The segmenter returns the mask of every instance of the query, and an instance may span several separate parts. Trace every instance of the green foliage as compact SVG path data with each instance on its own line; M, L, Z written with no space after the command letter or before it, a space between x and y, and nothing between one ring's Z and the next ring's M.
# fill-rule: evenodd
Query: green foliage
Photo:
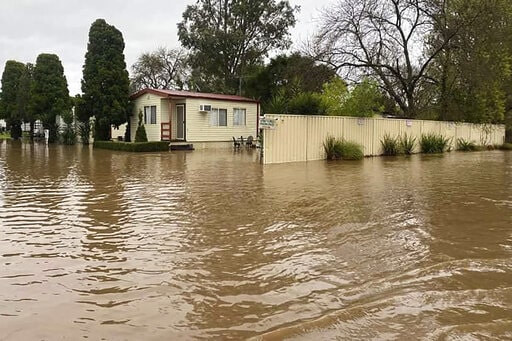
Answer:
M422 134L419 144L420 144L420 149L422 153L442 153L449 148L450 139L446 138L441 135L433 133L426 134Z
M75 130L73 126L71 125L66 125L64 128L63 132L61 134L61 139L63 144L70 145L74 145L76 142L77 135Z
M240 80L245 74L248 68L262 63L263 59L273 49L287 48L291 43L289 36L289 29L294 26L296 21L294 14L298 9L291 6L288 1L264 0L242 0L238 1L230 0L197 0L195 5L188 5L183 15L183 20L178 25L178 37L183 46L191 50L191 63L194 70L193 75L195 85L203 91L209 91L227 93L233 93L237 91Z
M83 100L80 116L95 116L94 135L96 140L110 140L111 125L117 127L125 122L130 110L129 96L130 84L123 51L125 46L122 33L113 26L109 25L102 19L98 19L91 26L89 33L89 39L83 72L82 88ZM85 117L80 120L85 123Z
M1 95L0 118L6 120L7 128L10 132L12 139L19 139L21 136L21 117L19 116L19 112L17 104L17 99L20 82L22 76L25 71L25 64L12 60L8 60L5 65L2 77L2 86L0 94Z
M115 150L121 151L134 152L146 152L169 151L169 143L164 141L145 142L135 143L120 142L106 141L94 141L93 146L95 148Z
M340 77L334 77L331 81L324 83L323 88L321 96L322 104L326 109L326 113L329 115L341 115L343 111L343 105L346 100L348 96L348 89L346 84Z
M58 56L54 54L40 54L37 58L33 76L33 85L31 97L31 107L36 117L41 120L45 129L49 129L49 137L48 142L52 143L58 140L58 127L56 121L57 116L63 116L69 113L71 109L71 103L66 79L64 75L64 70Z
M30 139L33 140L34 126L36 119L35 111L31 102L32 98L32 90L34 86L34 65L27 63L25 66L24 71L20 78L18 90L16 99L17 111L17 115L22 121L30 124Z
M404 154L409 155L413 153L415 145L416 139L416 138L411 136L406 133L405 134L398 137L400 152Z
M341 109L341 114L344 116L369 117L373 117L374 115L382 113L384 109L383 100L383 96L380 92L377 83L368 79L364 79L361 83L357 84L346 98Z
M135 136L135 142L146 142L148 141L146 131L143 123L142 122L142 116L143 118L142 110L139 109L138 120L138 125Z
M499 149L504 150L512 150L512 143L505 143L499 147L501 148Z
M78 122L77 129L78 127L78 135L80 138L81 142L85 145L89 145L89 141L91 132L91 123L88 121L84 122Z
M276 112L270 109L272 100L281 94L288 99L295 97L301 93L320 93L324 83L328 82L336 76L335 70L323 64L319 64L312 58L295 53L290 55L280 55L272 58L267 65L257 68L247 78L244 95L259 99L262 103L262 112L267 113Z
M326 154L326 158L329 160L360 160L364 158L362 146L354 142L343 140L345 139L337 139L332 136L328 136L323 144L324 150Z
M390 135L386 133L381 141L381 145L383 150L383 155L388 156L395 156L401 153L400 145L400 141L399 137L395 137L395 138L391 137Z
M302 92L297 95L291 99L288 103L288 109L287 113L293 114L304 115L315 115L322 114L325 112L325 108L322 105L322 101L320 95L316 93L306 92Z
M479 150L478 146L474 142L470 141L466 141L466 140L462 138L458 138L457 141L457 150L462 151L474 151Z

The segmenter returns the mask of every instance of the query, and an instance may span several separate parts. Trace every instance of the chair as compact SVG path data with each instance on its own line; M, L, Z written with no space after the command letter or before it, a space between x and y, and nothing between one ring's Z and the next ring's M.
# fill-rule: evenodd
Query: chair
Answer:
M241 143L234 137L232 137L233 141L234 149L238 149L237 148L239 149L241 147Z
M253 140L254 140L253 136L249 135L251 136L248 136L245 143L246 147L252 148L254 147Z

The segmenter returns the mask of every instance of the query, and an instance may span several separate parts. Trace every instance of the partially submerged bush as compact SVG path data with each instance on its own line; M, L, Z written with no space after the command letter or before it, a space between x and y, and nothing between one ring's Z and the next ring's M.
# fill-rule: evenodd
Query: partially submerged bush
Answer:
M388 134L387 133L382 137L384 138L380 141L383 151L383 155L388 156L394 156L400 154L400 150L399 139L398 137L393 138Z
M406 132L404 135L399 137L399 144L401 153L403 153L409 155L413 153L415 145L416 139L415 137L409 136Z
M328 136L323 144L327 159L332 160L336 160L340 159L347 160L360 160L364 158L362 146L354 142L343 140L345 139L337 139L331 136Z
M94 141L93 147L95 148L115 150L131 152L145 152L168 151L169 149L169 143L164 141L143 142L139 143L116 142L110 141Z
M512 143L503 143L505 144L501 145L499 149L504 150L512 150Z
M427 134L422 134L420 141L420 149L422 153L442 153L448 149L450 140L442 135L433 133Z
M479 149L475 142L470 141L466 141L466 140L462 138L458 138L457 141L457 150L462 151L475 151Z

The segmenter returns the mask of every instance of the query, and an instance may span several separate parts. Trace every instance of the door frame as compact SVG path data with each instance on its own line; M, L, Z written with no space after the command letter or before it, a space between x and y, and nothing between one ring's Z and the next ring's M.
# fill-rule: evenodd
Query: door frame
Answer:
M184 103L178 103L180 104L176 104L176 140L181 140L186 141L186 104ZM179 131L180 123L179 118L178 111L178 107L183 108L183 118L181 123L182 129L182 137L179 136Z

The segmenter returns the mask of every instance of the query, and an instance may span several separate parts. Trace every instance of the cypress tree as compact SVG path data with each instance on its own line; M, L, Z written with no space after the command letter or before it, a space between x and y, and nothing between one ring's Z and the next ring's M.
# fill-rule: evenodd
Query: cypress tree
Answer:
M21 78L25 70L25 65L20 62L12 60L8 60L5 65L4 71L2 77L1 100L2 104L0 107L0 118L1 118L6 120L7 128L10 132L13 139L17 139L21 137L21 117L19 117L17 102L18 90Z
M109 140L112 126L118 127L127 121L130 107L129 100L130 84L123 51L125 46L122 33L113 26L108 24L102 19L97 19L91 26L89 33L89 41L83 69L82 90L83 108L90 116L94 116L94 139L99 140Z
M57 141L59 128L56 120L57 116L62 117L69 114L71 107L71 102L69 96L69 92L62 64L58 56L54 54L40 54L37 58L33 78L33 85L31 97L31 107L36 117L41 120L45 129L49 129L49 142L53 142Z

